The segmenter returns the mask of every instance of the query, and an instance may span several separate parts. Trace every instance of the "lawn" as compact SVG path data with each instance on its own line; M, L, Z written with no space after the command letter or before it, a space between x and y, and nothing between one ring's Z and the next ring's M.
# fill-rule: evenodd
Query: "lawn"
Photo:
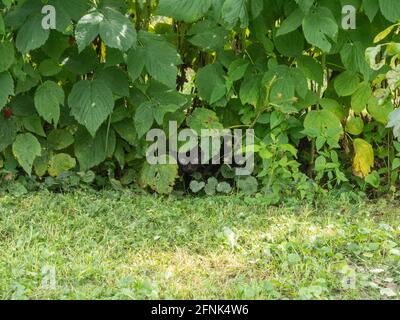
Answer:
M68 194L38 193L20 197L0 196L0 299L234 299L398 299L400 282L400 209L397 203L383 200L374 203L354 202L344 199L324 199L315 204L293 204L283 207L267 207L257 198L244 198L236 196L207 198L163 197L122 192L104 191L99 193L82 191Z

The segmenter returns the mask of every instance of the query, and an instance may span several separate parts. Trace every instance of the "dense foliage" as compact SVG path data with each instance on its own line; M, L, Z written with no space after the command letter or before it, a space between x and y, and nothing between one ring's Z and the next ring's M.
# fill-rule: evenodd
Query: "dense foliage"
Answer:
M397 23L400 19L400 0L92 0L1 0L0 5L0 163L2 183L13 181L24 171L28 181L44 180L50 187L65 178L71 183L93 183L100 186L109 181L116 187L136 185L163 193L171 192L183 174L177 165L151 166L145 161L147 131L155 126L168 131L168 122L175 119L182 128L253 128L256 134L256 169L252 177L234 177L231 167L223 166L211 175L203 168L190 172L192 192L230 193L234 186L247 193L262 192L270 202L277 202L282 196L297 194L303 197L314 193L317 185L326 188L355 188L394 192L399 185L400 145L395 138L400 135L400 111L398 105L400 70L397 66L400 49ZM56 9L56 30L42 28L42 7L48 4ZM343 22L346 16L342 11L345 5L352 5L356 10L355 29L344 30Z

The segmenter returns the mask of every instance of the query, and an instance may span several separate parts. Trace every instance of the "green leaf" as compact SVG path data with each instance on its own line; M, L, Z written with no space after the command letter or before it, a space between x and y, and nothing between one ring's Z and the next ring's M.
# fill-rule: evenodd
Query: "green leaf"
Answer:
M5 35L6 31L5 29L5 25L2 15L0 15L0 35Z
M182 63L182 62L176 48L167 42L165 38L160 35L152 34L147 32L141 31L138 37L140 46L129 51L127 63L128 65L128 70L133 80L138 78L145 67L148 73L156 80L164 84L170 88L176 88L177 66Z
M347 120L346 129L346 130L349 134L357 136L361 134L363 132L364 128L364 123L361 117L351 117Z
M225 82L223 76L223 72L222 67L218 64L210 64L199 70L197 74L196 85L198 89L200 97L205 100L211 104L217 102L224 97L226 93L226 89Z
M4 73L0 73L0 109L1 111L6 104L8 100L9 96L15 95L14 94L14 82L11 76L8 72L2 72Z
M324 71L322 68L321 64L314 59L309 56L301 56L297 58L298 67L302 70L302 71L308 79L316 81L317 83L323 85Z
M40 117L35 114L22 118L23 127L28 131L42 137L45 137L46 135L43 128L43 124Z
M345 71L335 78L334 83L334 87L338 95L343 97L347 96L351 96L358 88L360 81L359 77L355 74L351 72L347 71Z
M259 17L263 12L263 10L265 7L264 0L254 0L250 1L250 10L252 18L255 19Z
M380 9L384 17L388 20L392 22L399 22L400 20L400 2L397 0L379 0L379 3Z
M41 155L41 146L39 142L36 137L29 133L24 134L19 134L16 139L12 147L13 153L19 163L28 175L31 175L33 163L35 159Z
M206 50L212 51L216 51L220 49L223 49L228 33L225 29L212 22L208 20L197 22L191 29L190 28L188 35L191 36L188 41L192 44Z
M111 67L103 69L95 74L95 79L101 80L111 89L113 93L121 97L125 97L129 96L129 87L128 78L127 74L117 67Z
M173 190L174 185L176 180L178 176L178 164L164 164L150 165L149 163L145 162L140 174L139 184L144 188L149 187L154 191L160 194L170 194ZM167 163L169 161L164 161Z
M304 121L305 133L311 137L315 138L320 137L326 138L328 144L332 147L338 147L338 143L343 133L343 128L339 119L336 115L326 110L322 110L318 111L312 111L308 113Z
M390 113L394 111L394 107L393 102L389 101L383 105L380 105L375 97L371 97L371 98L368 102L368 111L375 120L384 125L387 125Z
M70 146L74 143L74 138L70 132L66 129L58 129L51 131L48 135L47 140L49 149L59 151L57 150L61 150L65 149Z
M316 7L309 12L305 17L303 21L303 27L304 35L308 42L313 45L317 46L325 52L330 52L332 45L331 41L334 41L337 35L338 31L338 26L331 12L328 8L322 7Z
M17 134L17 128L18 128L14 120L12 119L6 119L0 115L0 153L6 149L7 147L13 143L15 138Z
M34 99L36 109L41 117L49 123L54 123L52 124L57 125L60 117L60 105L63 105L65 97L63 89L54 82L52 81L47 81L37 88Z
M61 173L66 172L72 169L76 166L76 160L69 155L67 154L62 153L54 156L50 159L48 173L49 171L50 177L51 176L55 177L60 175Z
M137 133L135 128L134 121L132 118L128 118L116 123L113 123L112 127L118 134L120 136L125 140L131 145L135 145L138 139Z
M365 58L365 52L367 48L360 42L357 42L345 44L340 52L341 59L345 68L349 71L354 73L359 72L363 74L365 78L369 78L373 70L370 67L368 63Z
M72 27L72 22L77 21L88 11L91 6L90 0L67 0L69 1L61 0L50 0L49 4L54 6L56 10L56 30L62 33L66 34L70 34Z
M114 152L116 145L116 136L113 130L108 130L107 126L103 125L100 129L96 134L94 138L84 129L80 129L76 135L74 148L75 152L75 155L78 160L80 167L80 171L86 171L102 163L106 158L111 156Z
M228 194L232 192L232 188L230 184L227 182L223 182L219 183L217 187L217 191L220 193Z
M295 0L295 1L303 12L306 13L308 13L314 4L315 0Z
M364 10L370 21L371 22L372 22L379 10L379 4L377 0L363 0L363 6Z
M299 56L302 54L304 47L305 42L303 34L299 31L298 32L297 30L292 32L275 38L274 40L276 49L283 55L289 57Z
M107 7L100 11L96 9L91 10L89 13L80 19L76 27L75 35L79 50L81 52L99 35L108 47L115 48L123 51L127 51L136 44L137 36L133 24L129 19L129 18L112 8Z
M160 0L159 5L157 9L156 14L163 16L168 16L173 18L177 20L188 22L194 22L204 16L210 8L213 0L195 0L197 1L189 0Z
M201 181L202 182L195 181L197 180L192 180L189 185L190 189L193 193L198 193L205 188L205 182Z
M68 102L71 109L71 113L79 123L86 127L92 136L94 137L97 131L102 124L112 112L114 107L114 102L112 92L103 81L97 80L82 80L74 85L68 98Z
M362 82L352 96L351 99L351 105L353 110L356 114L360 114L367 106L372 94L372 90L369 83L367 82Z
M10 42L3 41L1 42L0 43L0 73L6 71L14 64L15 60L15 53L13 44Z
M133 22L129 20L129 18L123 15L119 12L111 8L106 7L103 11L104 17L104 21L100 25L99 29L99 33L102 39L108 46L112 48L116 48L123 51L128 51L131 47L136 45L135 43L137 39L136 31L133 26Z
M280 27L277 32L276 36L278 37L292 32L299 28L302 24L303 20L305 16L303 11L299 8L295 10L282 22L282 23Z
M337 116L339 120L341 120L347 116L347 114L345 111L345 110L342 105L337 102L336 100L327 98L324 98L320 100L320 104L322 107L324 109L332 113Z
M242 83L240 90L240 98L243 105L248 104L250 104L256 108L258 107L261 94L261 84L262 76L260 75L256 76L254 75L250 75L246 77Z
M142 138L151 128L154 122L154 118L153 103L151 102L146 102L142 104L141 104L137 110L136 111L134 121L135 127L138 134L138 138Z
M202 129L223 129L223 127L214 111L204 108L198 108L188 117L187 122L188 126L199 134L200 134Z
M395 158L393 161L392 166L392 170L396 170L400 168L400 158Z
M37 14L29 17L19 30L16 39L16 47L21 53L25 54L31 51L40 47L45 44L49 37L50 32L42 27L42 20L43 16L41 14Z
M62 69L60 65L58 63L51 59L47 59L42 61L39 67L40 74L46 77L51 77L56 75L60 73Z
M61 10L66 12L64 13L67 14L69 19L76 21L78 21L92 6L93 5L91 0L67 0L69 1L61 0L50 0L50 3L55 6L55 7L57 11Z
M225 0L222 9L222 18L230 25L228 26L234 27L240 19L240 27L243 28L247 27L249 22L249 18L247 8L247 0Z
M247 176L249 177L243 177L239 179L238 178L237 185L238 189L243 193L247 195L252 195L258 192L258 182L256 178L252 176Z
M216 178L212 177L207 180L207 183L205 187L205 193L209 196L214 196L216 192L218 184L218 180Z
M239 80L243 78L249 66L249 62L243 59L239 59L234 61L229 65L228 74L230 80L234 82Z

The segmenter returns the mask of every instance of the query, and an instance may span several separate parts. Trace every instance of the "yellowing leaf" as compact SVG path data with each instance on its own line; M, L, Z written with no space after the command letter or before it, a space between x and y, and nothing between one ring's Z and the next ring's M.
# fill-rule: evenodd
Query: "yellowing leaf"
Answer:
M374 39L374 43L378 43L386 38L392 32L396 25L392 25L377 35Z
M364 178L370 173L372 168L374 165L374 152L372 146L366 141L362 139L355 139L353 143L355 152L355 156L353 162L353 174L359 177Z
M101 63L105 63L106 62L107 48L106 44L103 42L101 42L101 52L100 61Z
M51 158L48 171L51 176L54 177L58 176L62 173L68 171L72 169L76 166L76 160L67 154L66 154L60 153L62 154L58 154Z

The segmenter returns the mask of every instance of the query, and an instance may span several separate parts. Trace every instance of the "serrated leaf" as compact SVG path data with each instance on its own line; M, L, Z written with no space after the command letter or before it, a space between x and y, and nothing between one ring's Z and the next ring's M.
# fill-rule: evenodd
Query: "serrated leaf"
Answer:
M130 50L128 56L127 65L128 63L128 70L133 80L136 80L140 75L145 67L147 71L154 79L171 88L176 88L177 66L182 62L176 48L167 42L165 38L160 35L151 34L147 32L141 31L138 36L140 45L136 48Z
M93 137L101 125L113 111L114 105L114 101L111 89L109 89L103 81L97 80L83 80L76 83L73 88L68 98L68 103L71 109L71 113L79 123L86 127Z
M197 74L196 85L198 89L200 97L205 100L211 104L217 102L224 97L226 93L226 89L225 82L223 76L223 71L221 66L217 64L212 64L200 69Z
M63 89L54 82L52 81L47 81L37 88L34 99L35 106L40 116L48 122L57 125L60 117L60 105L63 105L65 97Z
M160 194L170 194L173 190L174 185L178 175L178 164L163 164L151 165L149 163L145 162L140 174L140 184L143 188L150 187L154 191ZM168 159L165 159L165 163L169 163Z
M306 134L314 138L321 137L326 139L330 138L328 142L332 147L336 147L343 133L343 128L339 119L336 115L332 113L327 110L321 110L319 111L312 111L308 113L304 121L304 126Z
M60 175L61 173L66 172L72 169L76 166L76 160L69 155L67 154L62 153L60 154L55 155L50 159L48 173L49 171L50 176L56 177Z
M248 104L252 105L256 108L258 107L259 101L261 94L261 84L262 76L260 75L257 76L253 75L248 75L244 80L241 85L239 94L241 101L243 105Z
M48 135L47 140L49 149L54 150L56 151L65 149L70 146L74 143L74 138L70 132L66 129L58 129L51 131Z
M84 129L80 129L76 135L75 140L74 151L75 149L75 155L78 160L80 167L80 171L86 171L102 163L105 159L113 154L116 146L116 136L114 130L108 130L107 126L103 125L100 129L96 134L94 138Z
M42 20L43 16L40 14L35 14L37 15L30 16L22 26L19 30L16 39L16 47L21 53L25 54L31 51L40 47L45 44L49 37L50 32L42 27Z
M225 41L227 37L228 33L225 29L212 22L208 20L197 22L190 30L188 34L190 37L188 41L194 45L209 51L216 51L223 48Z
M17 134L17 128L18 128L14 120L12 119L6 119L0 115L0 153L13 143L15 138Z
M18 162L28 175L31 175L33 163L35 159L41 155L41 146L39 142L36 137L29 133L24 134L19 134L16 138L15 142L14 142L12 147L13 153L16 158Z
M325 52L330 52L332 46L331 42L335 40L338 32L338 26L331 12L328 8L322 7L316 7L309 12L305 17L302 24L303 26L304 35L308 42L320 48Z
M10 42L3 41L1 42L0 43L0 73L6 71L14 64L15 60L15 52L13 44Z
M4 73L0 73L0 109L1 111L6 104L8 100L9 96L15 95L14 94L14 82L11 76L8 72L2 72Z
M110 67L102 70L95 74L95 79L101 80L111 89L113 93L121 97L125 97L129 96L129 88L128 77L126 73L117 67Z
M80 19L76 27L75 35L79 50L81 52L99 35L108 47L115 48L124 51L128 51L131 47L136 45L137 35L132 23L129 18L112 8L107 7L101 10L93 9L86 15Z
M249 17L247 9L247 0L225 0L222 9L222 18L230 25L228 26L234 27L240 20L240 27L243 28L247 27L249 22Z
M187 122L188 126L195 131L200 134L202 129L223 129L222 125L219 121L218 117L214 111L204 108L199 108L201 109L197 109L188 117Z
M172 17L177 20L188 22L194 22L200 18L210 9L213 0L195 0L197 1L189 0L160 0L156 13L159 15Z

